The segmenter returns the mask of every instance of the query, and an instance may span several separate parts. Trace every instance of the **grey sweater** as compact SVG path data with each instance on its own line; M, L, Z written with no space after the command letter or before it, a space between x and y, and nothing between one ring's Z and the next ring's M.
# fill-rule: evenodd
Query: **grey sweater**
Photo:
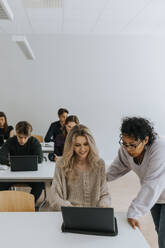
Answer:
M128 210L128 218L136 218L145 215L152 208L155 203L161 203L159 204L165 203L165 138L157 138L152 145L146 147L146 151L142 163L139 165L136 164L133 159L122 146L119 150L118 155L109 168L107 174L107 181L111 181L120 177L132 170L138 175L141 184L141 188L134 200L132 202Z
M68 181L64 174L64 170L61 167L61 159L58 159L56 166L55 173L51 189L51 198L50 202L52 210L60 211L62 206L68 206L73 205L71 206L90 207L110 207L110 196L108 190L106 181L105 166L104 161L100 159L98 162L98 167L94 170L90 169L86 171L78 171L79 175L74 181Z

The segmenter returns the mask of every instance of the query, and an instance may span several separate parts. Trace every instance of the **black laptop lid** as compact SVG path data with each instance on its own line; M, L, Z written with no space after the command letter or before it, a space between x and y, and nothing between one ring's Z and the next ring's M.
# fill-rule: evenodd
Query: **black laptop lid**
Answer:
M114 215L114 209L112 208L93 208L83 207L85 208L77 207L62 207L61 206L64 223L63 224L63 231L71 231L81 233L88 233L102 235L106 235L106 233L110 235L116 235L116 225Z
M38 156L36 155L26 155L22 156L10 156L10 159L11 171L34 171L38 170Z
M4 143L4 136L2 135L0 135L0 145L1 147Z

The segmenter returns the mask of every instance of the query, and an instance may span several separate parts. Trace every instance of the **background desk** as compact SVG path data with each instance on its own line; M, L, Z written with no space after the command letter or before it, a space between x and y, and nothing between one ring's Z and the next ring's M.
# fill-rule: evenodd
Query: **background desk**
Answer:
M41 143L41 145L43 153L50 153L54 151L54 143L46 144L45 143Z
M150 248L139 230L133 230L128 224L126 220L126 215L121 213L116 214L118 222L118 226L119 232L118 236L114 237L93 236L76 234L64 233L61 232L62 217L60 212L43 212L37 213L0 213L0 220L1 247L10 248L23 248L46 248L69 248L67 247L76 248L103 248Z
M6 170L0 170L0 182L48 182L52 181L54 175L55 167L55 163L53 162L43 162L43 163L38 165L38 171L32 171L20 172L16 172L10 171L10 168Z

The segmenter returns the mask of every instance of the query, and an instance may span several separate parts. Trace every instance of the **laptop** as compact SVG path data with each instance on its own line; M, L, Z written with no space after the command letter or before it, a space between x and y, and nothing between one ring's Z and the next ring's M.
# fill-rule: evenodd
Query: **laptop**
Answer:
M10 161L11 171L37 171L38 169L38 156L36 155L26 155L22 156L10 156Z
M115 217L114 216L114 209L112 208L107 208L87 207L61 207L63 219L63 223L61 228L63 232L67 232L92 235L112 236L116 236L118 233L117 221Z
M4 136L2 135L0 135L0 145L1 147L4 143Z

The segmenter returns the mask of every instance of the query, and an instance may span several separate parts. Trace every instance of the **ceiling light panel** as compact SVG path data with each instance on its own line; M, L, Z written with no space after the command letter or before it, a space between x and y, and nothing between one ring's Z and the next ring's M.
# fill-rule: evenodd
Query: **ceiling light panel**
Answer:
M7 1L8 0L0 0L0 20L13 20L14 16L12 11Z
M12 40L17 43L18 46L23 53L26 58L30 60L35 60L35 56L29 43L25 36L20 36L16 35L12 37Z
M63 6L63 0L24 0L24 4L25 8L62 8Z

